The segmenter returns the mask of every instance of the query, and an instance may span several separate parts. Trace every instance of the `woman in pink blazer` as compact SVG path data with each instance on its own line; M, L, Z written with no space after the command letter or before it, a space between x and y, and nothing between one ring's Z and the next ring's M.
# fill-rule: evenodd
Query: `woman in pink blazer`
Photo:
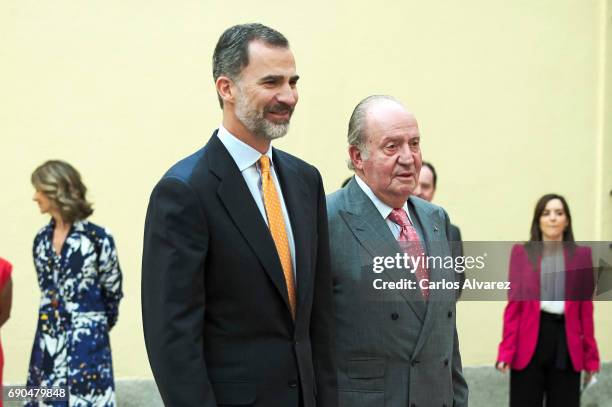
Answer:
M549 194L542 197L536 205L532 222L530 241L523 245L515 245L511 253L509 276L511 287L509 298L504 314L503 338L499 346L496 368L504 373L511 369L510 380L510 407L541 407L545 398L547 407L578 407L580 402L580 372L585 370L585 382L600 368L599 356L594 334L592 297L594 284L590 248L577 246L574 241L569 206L561 195Z
M1 258L0 259L0 329L8 319L10 315L12 296L12 286L11 277L12 265L7 261ZM0 341L0 407L3 407L2 396L2 373L4 364L2 347Z

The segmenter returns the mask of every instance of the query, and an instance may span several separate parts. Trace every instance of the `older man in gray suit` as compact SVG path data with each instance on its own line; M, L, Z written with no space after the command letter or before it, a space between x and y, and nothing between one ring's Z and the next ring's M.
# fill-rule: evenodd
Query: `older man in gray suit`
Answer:
M419 258L414 253L421 253L421 258L451 255L448 240L450 221L442 208L411 195L417 184L421 166L420 135L415 117L397 100L388 96L371 96L360 102L352 114L349 125L349 167L355 171L355 176L345 187L329 196L327 201L333 272L339 400L339 407L390 407L467 406L468 390L463 376L455 320L455 294L451 285L457 279L453 270L443 270L440 264L407 263L399 260Z

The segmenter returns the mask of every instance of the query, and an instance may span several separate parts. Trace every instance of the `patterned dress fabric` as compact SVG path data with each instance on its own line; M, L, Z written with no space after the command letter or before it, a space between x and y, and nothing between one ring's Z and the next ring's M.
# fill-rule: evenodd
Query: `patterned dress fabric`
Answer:
M117 321L119 303L122 296L122 277L114 241L108 230L87 221L78 221L73 224L63 245L60 256L55 253L52 242L55 223L52 219L34 238L33 254L41 295L37 327L30 362L27 385L41 387L63 386L68 388L69 401L28 402L25 406L83 406L116 407L109 332Z

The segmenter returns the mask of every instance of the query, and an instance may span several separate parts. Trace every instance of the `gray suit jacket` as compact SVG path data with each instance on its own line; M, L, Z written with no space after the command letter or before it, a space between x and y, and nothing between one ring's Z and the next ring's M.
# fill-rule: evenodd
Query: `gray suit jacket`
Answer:
M378 273L373 272L374 256L393 256L400 251L399 245L375 206L353 179L346 187L328 196L327 201L331 250L336 330L336 356L338 368L339 407L467 406L468 390L463 374L455 321L455 290L430 290L427 303L422 299L420 290L394 289L380 290L374 289L375 280L390 282L416 280L415 275L404 269L388 269ZM411 197L408 202L411 218L424 242L427 256L452 256L447 237L450 225L445 210L416 197ZM433 267L429 269L430 281L454 281L456 274Z
M450 224L448 239L451 244L451 249L453 257L463 256L463 246L460 229L456 225ZM460 288L457 292L457 300L461 297L462 289L466 276L464 272L457 275L459 279Z

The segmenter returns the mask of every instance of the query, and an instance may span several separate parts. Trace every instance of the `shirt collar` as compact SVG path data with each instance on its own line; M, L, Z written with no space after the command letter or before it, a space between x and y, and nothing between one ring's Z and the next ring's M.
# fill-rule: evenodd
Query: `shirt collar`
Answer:
M389 206L382 201L376 196L368 185L361 179L359 175L355 174L355 179L357 183L362 190L370 199L383 218L386 220L394 208ZM408 209L407 202L404 202L402 207L408 216L408 217L412 223Z
M228 151L241 172L254 165L260 158L262 154L230 133L223 125L220 124L217 136ZM272 154L272 148L271 146L265 154L270 158L271 165L273 165Z

